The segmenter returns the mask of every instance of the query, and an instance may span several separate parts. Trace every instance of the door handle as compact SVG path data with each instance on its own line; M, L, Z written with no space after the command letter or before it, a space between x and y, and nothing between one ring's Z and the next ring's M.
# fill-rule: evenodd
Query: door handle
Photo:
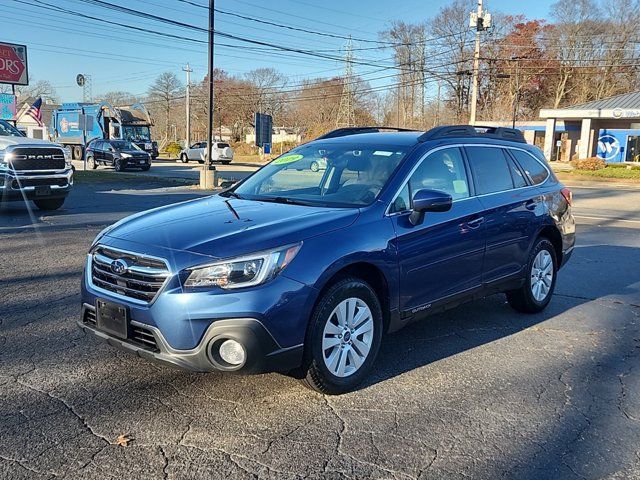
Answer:
M467 226L472 229L476 229L481 226L485 219L483 218L485 217L480 217L473 220L469 220L471 221L467 222Z
M531 199L531 200L526 201L524 205L527 210L535 210L536 206L537 208L538 202L535 200Z

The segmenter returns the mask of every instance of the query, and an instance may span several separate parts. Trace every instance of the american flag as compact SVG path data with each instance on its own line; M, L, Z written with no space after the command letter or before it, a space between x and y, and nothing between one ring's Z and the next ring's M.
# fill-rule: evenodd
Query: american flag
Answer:
M42 120L42 114L41 110L42 100L40 96L36 100L29 108L24 114L31 116L37 123L41 127L45 126Z

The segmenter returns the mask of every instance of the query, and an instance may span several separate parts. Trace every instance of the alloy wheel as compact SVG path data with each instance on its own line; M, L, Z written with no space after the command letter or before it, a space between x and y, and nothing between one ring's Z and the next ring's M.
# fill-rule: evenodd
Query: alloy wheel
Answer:
M545 300L549 293L553 282L554 268L552 257L550 253L546 250L541 250L535 257L531 270L531 291L533 296L536 301L541 302Z
M322 340L322 353L325 365L332 374L338 377L347 377L355 373L362 365L368 357L374 338L374 322L372 313L368 305L359 298L351 297L340 302L331 313L325 324Z

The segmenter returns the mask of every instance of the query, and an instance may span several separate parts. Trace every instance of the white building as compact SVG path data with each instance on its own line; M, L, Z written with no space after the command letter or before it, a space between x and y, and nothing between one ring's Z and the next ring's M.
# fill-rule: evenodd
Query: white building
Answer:
M16 124L17 128L30 138L41 139L45 139L49 140L49 136L48 127L50 123L52 111L59 107L59 105L53 104L48 104L43 101L41 108L42 120L44 126L39 126L35 119L28 115L26 113L35 100L34 98L30 98L20 102L16 116Z

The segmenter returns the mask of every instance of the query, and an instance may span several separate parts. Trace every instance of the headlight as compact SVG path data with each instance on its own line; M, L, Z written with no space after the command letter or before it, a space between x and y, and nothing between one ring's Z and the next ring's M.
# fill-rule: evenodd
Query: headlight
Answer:
M72 153L70 148L68 147L63 147L62 149L64 153L65 162L66 162L69 167L71 165L72 157Z
M7 153L4 151L0 151L0 169L8 169L9 167L9 162L11 155L11 153Z
M122 153L119 155L123 158L130 158L131 156L131 154L126 153Z
M214 286L229 289L247 287L261 284L275 277L291 262L298 252L302 244L298 243L277 249L253 254L219 262L192 270L184 285L188 288Z

